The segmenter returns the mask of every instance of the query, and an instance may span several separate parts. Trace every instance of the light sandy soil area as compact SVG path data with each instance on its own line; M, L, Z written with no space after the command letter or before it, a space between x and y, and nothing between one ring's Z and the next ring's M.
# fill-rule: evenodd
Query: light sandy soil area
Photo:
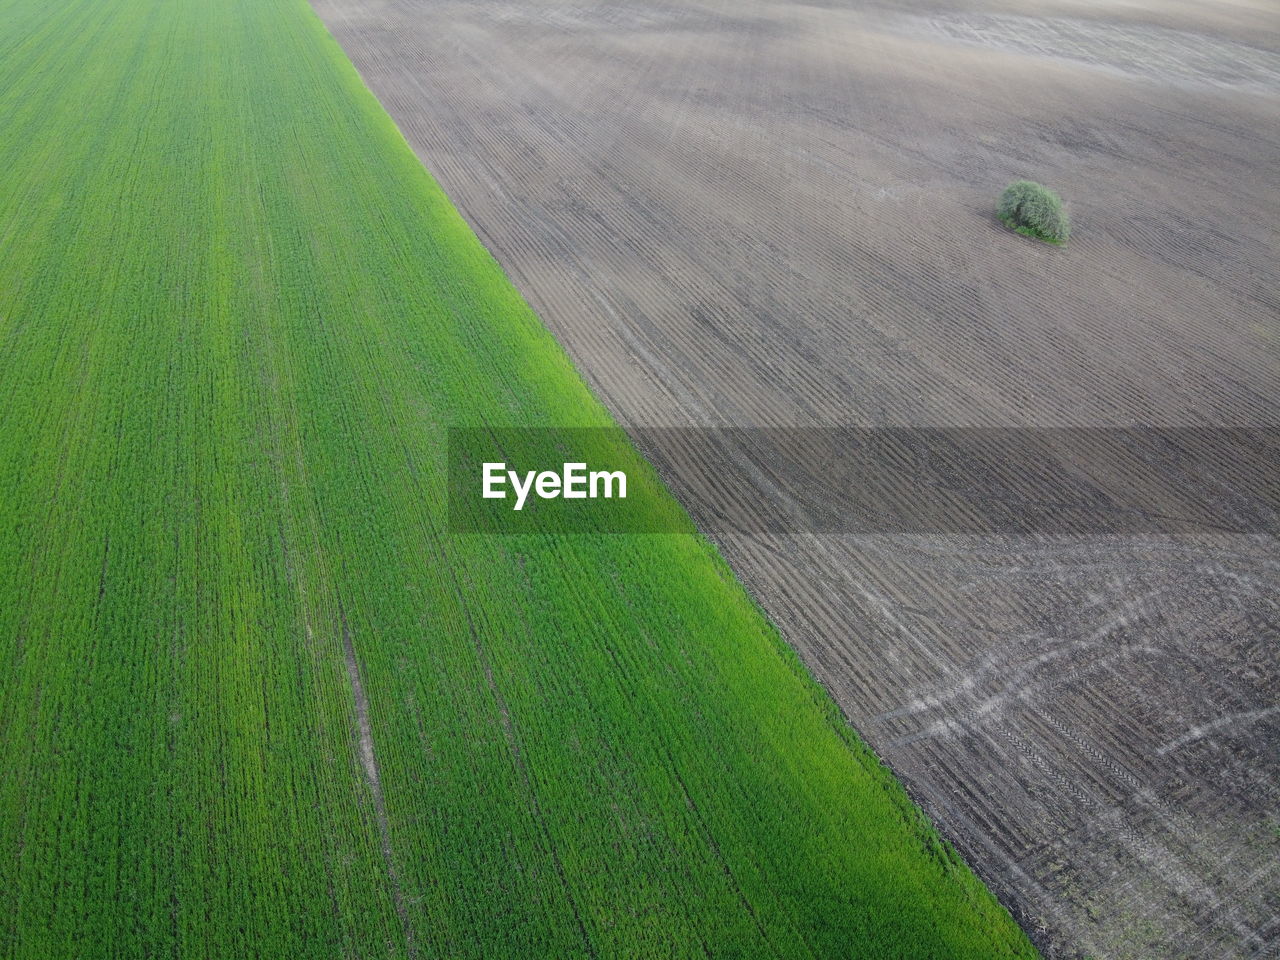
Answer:
M316 8L421 156L623 425L1255 426L1280 424L1280 12L1272 2L1143 2L777 3L760 0L600 3L551 0L314 0ZM1049 955L1113 957L1280 957L1280 553L1270 536L996 537L717 535L727 558L855 724ZM1020 176L1050 184L1069 200L1076 236L1059 250L1006 232L992 215L999 190Z

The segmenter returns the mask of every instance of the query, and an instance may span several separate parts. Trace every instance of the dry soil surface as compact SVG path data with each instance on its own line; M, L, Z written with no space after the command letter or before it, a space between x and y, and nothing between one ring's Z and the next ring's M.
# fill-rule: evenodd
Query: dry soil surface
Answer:
M782 3L765 1L315 0L316 8L420 155L624 425L1250 426L1280 423L1280 13L1273 2L1007 0ZM731 563L859 729L1051 956L1280 957L1280 553L1272 536L735 535L713 531ZM1047 182L1069 199L1076 236L1061 250L1004 231L991 212L1001 187L1020 176Z

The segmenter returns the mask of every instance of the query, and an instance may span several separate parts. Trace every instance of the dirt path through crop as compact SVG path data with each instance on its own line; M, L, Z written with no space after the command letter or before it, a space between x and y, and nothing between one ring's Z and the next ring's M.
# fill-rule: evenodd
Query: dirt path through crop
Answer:
M374 807L374 813L394 904L402 926L409 957L417 957L412 927L405 907L400 878L391 842L386 808L369 715L369 702L360 673L358 661L349 624L344 610L339 607L345 662L352 693L356 716L359 755Z

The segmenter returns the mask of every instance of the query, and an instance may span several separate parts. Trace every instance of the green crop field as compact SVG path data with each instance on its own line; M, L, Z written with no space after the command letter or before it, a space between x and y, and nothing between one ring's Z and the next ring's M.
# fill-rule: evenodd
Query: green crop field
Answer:
M561 351L440 191L303 0L0 0L0 846L0 955L7 957L576 957L773 956L996 957L1032 954L1025 936L848 728L708 544L693 535L463 536L446 529L444 442L448 426L590 426L610 423Z

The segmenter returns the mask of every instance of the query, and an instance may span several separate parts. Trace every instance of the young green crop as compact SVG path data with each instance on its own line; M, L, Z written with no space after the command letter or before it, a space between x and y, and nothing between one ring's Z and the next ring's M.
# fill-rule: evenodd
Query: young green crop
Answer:
M712 548L695 536L452 536L446 529L444 430L449 425L593 426L611 422L560 350L431 179L303 0L0 0L0 631L6 659L0 677L0 955L8 957L328 957L1025 956L1033 951L1007 913L936 835L759 613Z

